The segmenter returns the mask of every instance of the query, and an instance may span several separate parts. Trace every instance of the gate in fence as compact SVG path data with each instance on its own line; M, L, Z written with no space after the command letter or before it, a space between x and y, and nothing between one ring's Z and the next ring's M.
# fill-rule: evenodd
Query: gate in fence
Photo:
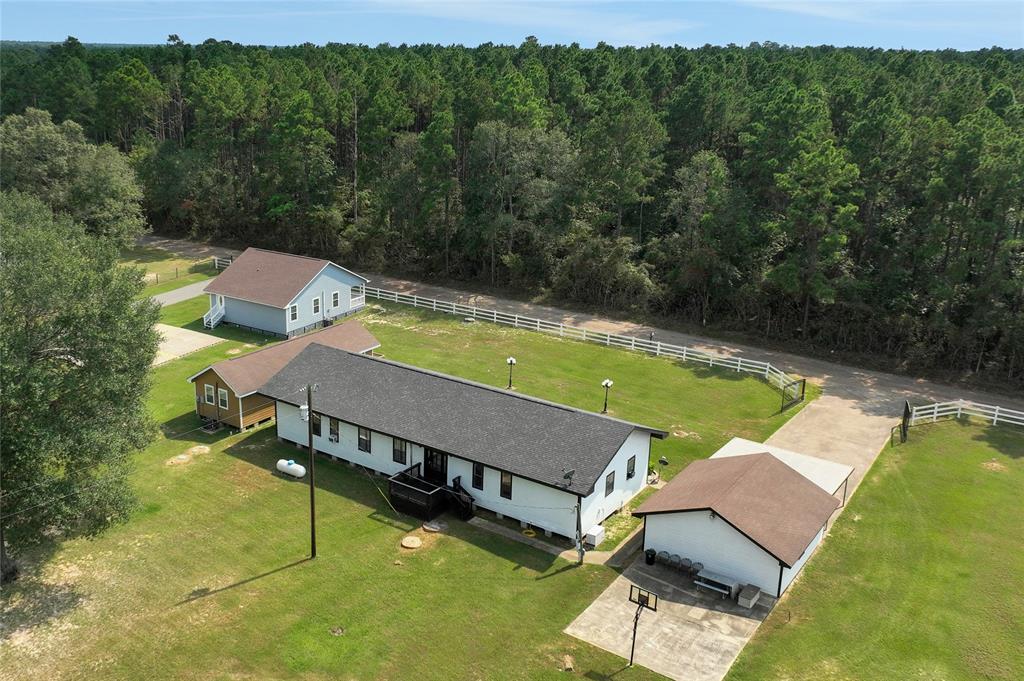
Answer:
M913 412L909 401L905 400L903 415L901 421L899 428L900 436L900 442L904 444L907 440Z
M784 411L790 407L803 401L805 397L806 385L806 379L794 379L781 387L781 396L782 400L780 412Z
M233 261L233 257L228 257L224 258L214 256L213 261L216 270L224 269L231 265Z
M645 352L658 356L666 356L692 362L753 374L783 392L784 409L803 400L805 396L805 380L796 379L767 362L714 354L698 349L630 336L619 335L516 314L402 293L374 287L366 286L362 288L366 296L435 311L552 334L581 341ZM786 398L787 385L791 396Z

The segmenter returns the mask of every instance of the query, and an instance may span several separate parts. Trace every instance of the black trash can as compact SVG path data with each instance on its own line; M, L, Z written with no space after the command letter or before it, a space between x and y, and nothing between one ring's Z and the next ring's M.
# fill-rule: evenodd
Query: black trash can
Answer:
M656 553L657 553L655 549L647 549L645 552L645 561L647 565L655 565Z

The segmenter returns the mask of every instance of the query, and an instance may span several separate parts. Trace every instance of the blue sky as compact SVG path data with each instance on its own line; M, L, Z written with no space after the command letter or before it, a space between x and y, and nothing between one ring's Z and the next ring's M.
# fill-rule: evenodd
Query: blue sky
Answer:
M616 45L675 44L690 46L771 41L793 45L847 45L921 49L1003 47L1024 47L1024 0L930 0L910 3L891 0L605 0L453 0L430 2L419 0L323 0L317 1L247 0L196 2L168 0L77 0L3 0L0 4L0 38L12 40L61 40L70 34L85 42L116 43L162 43L171 32L195 44L211 37L252 44L284 45L301 43L352 42L368 44L433 43L475 45L486 42L518 44L528 35L536 35L542 43L578 43L589 47L600 41Z

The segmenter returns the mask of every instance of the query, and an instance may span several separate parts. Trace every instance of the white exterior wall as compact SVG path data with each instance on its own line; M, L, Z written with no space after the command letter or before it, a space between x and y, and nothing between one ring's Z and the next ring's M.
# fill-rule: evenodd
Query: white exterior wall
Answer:
M423 451L421 446L409 443L407 451L407 464L401 464L393 461L393 438L378 432L371 431L371 452L367 453L358 449L358 426L339 421L339 442L330 442L330 419L324 415L321 420L321 436L314 436L314 448L318 451L371 469L388 475L392 475L413 465L423 461ZM277 430L278 436L303 445L308 441L308 424L300 419L299 408L282 402L277 402Z
M506 499L500 495L500 470L484 466L484 490L472 488L472 462L453 456L448 456L448 482L460 476L462 485L480 507L532 525L541 529L571 538L575 537L577 496L518 476L512 475L512 499Z
M721 518L712 519L709 510L646 515L644 548L665 551L703 564L705 568L736 579L741 583L754 584L770 595L776 595L780 570L779 561L759 547Z
M634 430L628 437L599 478L592 493L583 499L581 523L584 533L617 511L640 492L646 485L646 477L649 466L650 434L644 431ZM610 497L605 495L605 481L607 474L615 470L615 489ZM635 475L632 479L626 480L627 463L630 456L636 456ZM568 536L575 537L575 526Z

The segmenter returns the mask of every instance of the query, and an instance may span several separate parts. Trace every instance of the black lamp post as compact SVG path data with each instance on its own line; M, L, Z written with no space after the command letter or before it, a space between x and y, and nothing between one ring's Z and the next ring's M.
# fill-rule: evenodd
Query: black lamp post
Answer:
M601 384L605 388L604 406L601 413L607 413L608 407L608 396L610 388L613 386L613 381L610 379L604 379Z
M517 362L515 357L509 356L506 361L509 367L509 376L507 389L512 389L512 380L513 368Z

